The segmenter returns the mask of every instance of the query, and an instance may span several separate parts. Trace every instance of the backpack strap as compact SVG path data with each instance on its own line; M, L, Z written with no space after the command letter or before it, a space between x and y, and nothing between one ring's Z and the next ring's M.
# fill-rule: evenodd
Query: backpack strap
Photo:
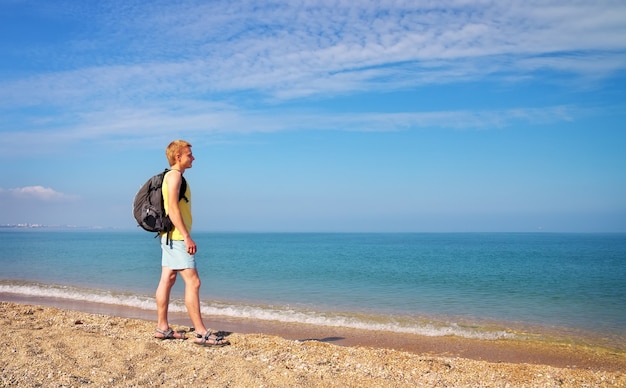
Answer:
M171 235L172 231L171 230L167 232L166 233L166 245L169 246L171 241L172 241L171 239ZM158 233L156 237L155 235L155 238L159 236L159 234Z
M187 189L187 183L185 177L181 175L182 181L180 186L179 193L179 202L182 198L183 199L188 203L189 203L189 201L185 194Z
M170 230L166 232L166 245L169 245L171 233L171 230ZM163 174L163 185L165 182L165 175L171 170L167 168L165 168L162 174ZM165 212L165 207L163 202L162 205L163 209L163 214L167 214ZM160 233L158 231L155 237L156 238L160 237Z

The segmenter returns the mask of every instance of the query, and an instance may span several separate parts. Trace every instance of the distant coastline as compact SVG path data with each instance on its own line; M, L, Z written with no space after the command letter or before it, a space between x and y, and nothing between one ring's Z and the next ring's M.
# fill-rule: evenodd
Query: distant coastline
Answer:
M41 224L21 223L16 224L0 224L0 229L50 229L61 230L65 229L78 230L115 230L120 228L109 227L91 226L63 225L51 225Z

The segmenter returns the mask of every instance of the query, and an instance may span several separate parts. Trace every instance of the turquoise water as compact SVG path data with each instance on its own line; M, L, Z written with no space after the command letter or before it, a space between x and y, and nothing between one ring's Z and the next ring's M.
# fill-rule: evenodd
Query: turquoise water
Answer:
M612 345L626 350L626 234L604 234L427 233L421 234L296 234L196 233L195 239L199 247L197 262L203 282L201 293L203 313L234 317L298 322L433 335L454 335L479 338L507 338L535 331L557 333L563 336L589 336L609 341ZM153 295L160 276L160 246L149 232L62 231L7 229L0 231L0 293L50 297L99 302L154 310ZM175 287L172 310L184 312L182 278Z

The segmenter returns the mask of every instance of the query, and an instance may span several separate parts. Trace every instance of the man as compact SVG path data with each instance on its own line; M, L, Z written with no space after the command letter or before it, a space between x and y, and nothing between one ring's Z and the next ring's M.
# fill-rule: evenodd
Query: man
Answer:
M179 198L179 194L185 170L192 167L194 159L191 149L191 144L182 140L176 140L169 144L166 150L166 154L171 170L165 175L162 188L165 211L169 216L174 226L168 237L166 232L161 235L162 261L162 272L160 282L156 291L157 317L157 326L155 337L161 339L186 339L185 332L175 332L170 328L168 320L168 309L171 290L179 273L185 282L185 304L189 315L196 332L196 344L206 346L221 346L231 344L227 340L211 333L204 324L201 314L199 292L201 282L196 268L195 257L197 246L191 235L192 220L191 209L191 194L188 184L183 197Z

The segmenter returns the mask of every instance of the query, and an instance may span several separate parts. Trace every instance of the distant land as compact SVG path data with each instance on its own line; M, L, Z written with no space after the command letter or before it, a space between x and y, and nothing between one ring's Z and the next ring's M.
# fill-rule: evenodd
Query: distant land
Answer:
M0 228L11 229L115 229L117 228L94 226L87 226L65 225L50 225L31 223L19 223L17 224L0 224Z

